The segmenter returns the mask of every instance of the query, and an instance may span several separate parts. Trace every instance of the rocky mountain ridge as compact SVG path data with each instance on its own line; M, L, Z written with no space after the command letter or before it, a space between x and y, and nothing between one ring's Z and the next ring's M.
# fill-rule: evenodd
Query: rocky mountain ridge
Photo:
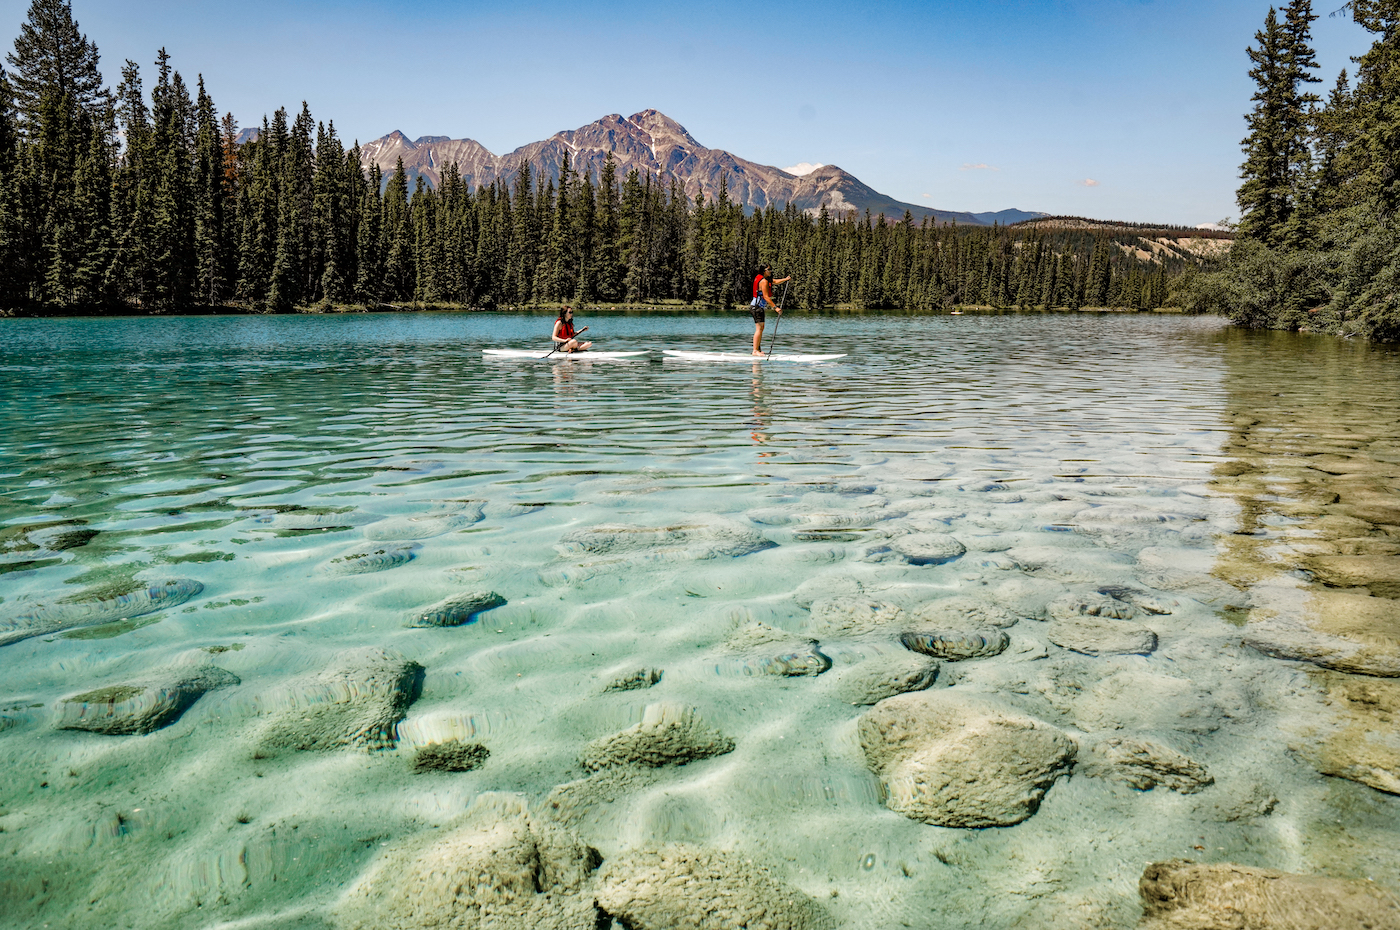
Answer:
M668 186L674 177L690 199L703 192L707 200L716 197L725 178L730 198L753 210L789 204L816 213L824 206L833 217L866 211L895 220L910 211L917 223L928 215L938 222L977 225L1003 224L1045 215L1017 210L978 214L945 210L901 202L880 193L836 165L824 165L802 175L746 160L727 151L703 146L678 122L651 108L626 117L614 113L578 129L563 131L498 157L474 140L427 136L411 140L399 130L360 146L363 166L378 165L387 176L401 157L412 184L418 176L437 186L443 171L455 162L463 179L474 188L502 179L513 184L521 163L528 162L535 177L557 178L566 152L574 169L597 178L609 151L616 161L619 182L634 168Z

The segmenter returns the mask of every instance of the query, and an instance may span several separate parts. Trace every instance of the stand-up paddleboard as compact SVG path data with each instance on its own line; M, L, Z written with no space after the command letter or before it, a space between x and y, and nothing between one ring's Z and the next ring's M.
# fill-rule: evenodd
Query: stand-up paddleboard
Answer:
M555 352L551 354L548 350L514 349L489 349L482 349L482 355L492 357L532 359L564 360L577 359L618 359L636 357L648 354L646 350L636 351L602 351L588 350L572 353Z
M765 361L784 362L817 362L828 361L845 357L845 354L804 354L776 353L769 356L756 356L745 353L733 353L675 350L663 350L663 354L669 357L689 361L761 362Z

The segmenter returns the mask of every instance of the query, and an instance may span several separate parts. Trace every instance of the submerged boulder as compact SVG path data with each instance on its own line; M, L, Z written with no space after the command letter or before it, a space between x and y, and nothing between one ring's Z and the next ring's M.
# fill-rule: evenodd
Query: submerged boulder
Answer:
M1251 611L1244 638L1247 645L1276 658L1306 661L1335 670L1384 677L1400 677L1400 601L1341 592L1314 589L1307 592L1287 592L1295 598L1289 602L1263 604Z
M1160 785L1183 794L1197 793L1215 782L1204 766L1177 751L1154 740L1119 737L1111 737L1098 742L1082 757L1078 770L1082 775L1108 778L1125 782L1137 790L1146 791Z
M1051 620L1067 620L1085 617L1099 617L1120 620L1127 620L1136 616L1136 609L1132 604L1103 593L1067 594L1050 602L1045 609Z
M1391 794L1400 794L1400 681L1347 676L1334 673L1321 673L1326 689L1326 700L1334 716L1324 724L1330 727L1319 743L1306 747L1305 754L1311 756L1319 771L1325 774L1348 779Z
M603 864L597 875L596 898L599 908L631 930L732 930L743 928L771 930L830 930L836 923L815 900L777 878L771 870L738 853L691 845L675 844L627 851Z
M775 547L775 543L736 522L722 519L712 519L652 527L623 524L602 524L570 531L563 536L556 548L563 557L620 559L633 562L699 560L747 555Z
M1051 642L1073 651L1092 656L1141 654L1146 656L1156 650L1158 643L1157 636L1153 631L1120 621L1093 616L1078 616L1072 618L1055 620L1048 625L1047 637Z
M13 612L0 617L0 647L32 637L138 617L183 604L203 592L203 583L189 579L176 579L156 584L151 584L120 596L74 602L56 601L17 605Z
M349 747L371 750L394 748L396 725L419 694L423 669L419 664L377 646L345 652L334 667L298 678L286 687L289 707L274 714L261 733L259 751L264 754L284 749L321 751Z
M381 855L335 907L336 924L343 930L597 930L601 917L586 886L602 857L563 827L531 818L522 797L490 794L481 796L457 825L398 843Z
M416 546L410 544L388 545L378 546L368 545L329 560L322 566L326 572L333 575L355 575L373 573L392 569L408 563L415 557Z
M1046 790L1073 766L1077 746L1069 736L1047 723L1006 709L983 697L943 690L900 695L880 702L860 718L858 731L868 765L886 786L888 808L925 823L950 827L1008 826L1033 816Z
M637 765L651 767L682 764L730 752L736 747L734 741L702 720L694 708L671 704L653 704L646 707L642 722L617 733L595 740L584 749L580 761L585 768L593 771L616 766Z
M914 565L939 565L955 560L966 553L966 549L960 541L950 535L938 533L914 533L894 538L889 544L889 548Z
M821 635L857 635L885 629L901 617L903 611L897 606L868 597L856 595L829 597L812 602L810 606L811 625L812 631Z
M817 676L830 669L832 665L831 659L821 652L817 640L796 636L756 620L741 620L733 626L725 643L725 649L739 657L735 668L744 675L772 675L788 677Z
M172 669L157 675L64 698L60 703L56 728L83 730L112 735L146 734L173 723L207 691L241 684L236 675L214 665L189 669Z
M900 636L900 641L906 649L936 658L954 661L995 656L1005 651L1009 643L1009 637L1004 631L995 627L984 626L938 629L923 629L904 632Z
M1400 897L1373 882L1297 874L1225 863L1206 865L1179 859L1148 864L1138 884L1144 912L1137 930L1400 930Z
M908 612L909 619L922 625L946 627L968 625L990 626L1004 629L1014 626L1021 618L1016 612L989 599L968 595L961 595L927 602Z
M493 591L481 590L450 597L427 608L415 611L410 616L406 625L410 627L439 627L460 626L474 621L479 614L506 604L506 599Z
M924 690L934 684L941 666L936 660L919 655L881 656L861 662L838 673L835 679L835 693L842 702L854 705L868 706L895 695Z

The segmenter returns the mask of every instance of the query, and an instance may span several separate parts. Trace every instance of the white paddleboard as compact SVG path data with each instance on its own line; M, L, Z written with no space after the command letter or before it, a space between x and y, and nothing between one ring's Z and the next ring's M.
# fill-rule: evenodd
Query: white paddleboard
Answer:
M843 358L846 354L797 354L775 353L770 356L754 356L750 354L715 352L672 350L662 350L666 356L682 360L693 361L760 362L766 361L803 362L819 362Z
M508 349L497 349L490 348L482 350L482 355L496 357L560 360L581 359L619 359L646 355L648 351L598 351L590 350L574 353L555 352L551 354L548 350Z

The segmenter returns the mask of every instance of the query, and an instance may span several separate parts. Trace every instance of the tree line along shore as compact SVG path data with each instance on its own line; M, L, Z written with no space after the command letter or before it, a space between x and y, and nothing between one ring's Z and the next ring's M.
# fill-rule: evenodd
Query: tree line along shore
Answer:
M1352 0L1331 15L1347 15L1377 38L1364 54L1354 58L1354 75L1342 70L1325 101L1309 87L1321 83L1310 33L1315 16L1310 0L1293 0L1278 10L1271 8L1249 52L1256 89L1247 125L1238 201L1242 211L1240 236L1220 270L1194 278L1187 302L1192 309L1221 312L1244 326L1320 332L1400 342L1400 229L1396 222L1400 199L1400 5L1392 0Z
M748 303L753 270L761 260L794 277L785 301L796 308L937 309L956 306L1151 309L1183 302L1182 278L1219 263L1125 225L954 227L902 219L775 208L747 214L722 188L716 198L690 197L676 182L630 172L620 179L610 159L595 178L564 165L556 177L538 177L523 163L513 179L470 190L449 165L438 188L409 182L401 164L386 179L377 167L363 168L358 144L344 147L332 123L315 122L305 104L295 115L281 108L243 143L231 113L221 117L201 77L192 91L162 48L148 95L138 65L127 61L115 92L102 86L97 46L81 33L68 0L34 0L0 79L0 311L9 315L383 309L409 304L491 309L571 302L638 305L671 302L720 308Z

